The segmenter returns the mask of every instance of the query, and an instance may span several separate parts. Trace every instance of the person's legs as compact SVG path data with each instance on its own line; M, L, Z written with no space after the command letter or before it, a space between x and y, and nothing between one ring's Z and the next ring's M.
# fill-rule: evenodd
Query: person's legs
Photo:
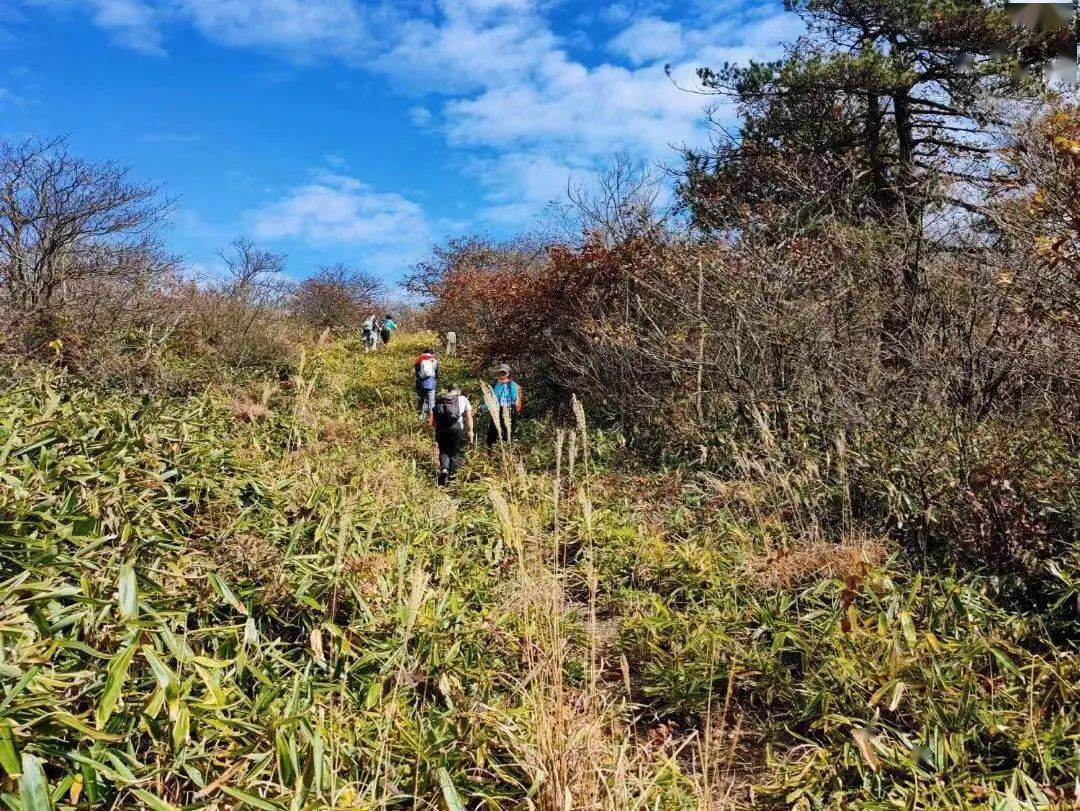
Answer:
M456 432L453 436L452 445L448 450L450 451L447 469L448 470L447 483L452 482L456 477L462 463L463 441L463 436L460 432Z
M436 483L440 486L444 486L448 483L449 473L449 468L451 455L449 451L451 450L446 435L440 434L436 434L436 443L438 447L439 455L439 470Z
M499 439L499 433L495 423L495 418L493 415L489 421L489 423L486 438L486 444L489 449L493 447Z
M424 419L433 411L435 403L435 397L436 393L434 389L422 390L417 391L418 407L418 415L420 420Z
M381 337L383 345L388 345L390 341L392 332L388 330L382 330Z
M462 455L462 442L463 438L461 432L450 432L437 435L436 440L439 449L440 459L440 469L438 482L441 487L450 483L456 476L461 465Z

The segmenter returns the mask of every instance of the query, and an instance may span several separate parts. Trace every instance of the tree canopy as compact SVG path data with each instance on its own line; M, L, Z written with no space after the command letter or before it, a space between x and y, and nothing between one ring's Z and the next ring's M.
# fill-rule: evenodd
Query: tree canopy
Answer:
M719 133L712 150L690 152L683 194L700 225L722 228L743 217L748 209L764 223L772 220L775 205L799 204L785 215L803 217L823 212L855 219L889 219L898 214L913 223L931 201L972 209L971 195L981 193L996 163L991 134L1010 114L1009 108L1045 92L1035 77L1057 53L1068 30L1038 31L1012 25L1001 2L960 0L788 0L788 8L805 20L806 34L790 46L785 57L774 62L702 68L698 73L708 91L732 100L743 122L738 134Z

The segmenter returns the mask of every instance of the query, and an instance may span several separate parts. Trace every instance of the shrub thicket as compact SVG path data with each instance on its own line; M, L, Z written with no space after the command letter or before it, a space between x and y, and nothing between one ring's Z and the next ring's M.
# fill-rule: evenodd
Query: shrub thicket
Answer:
M576 392L602 422L620 427L629 444L647 458L692 461L712 469L784 475L793 468L815 471L798 491L778 490L778 499L812 516L818 535L857 525L876 533L891 532L921 555L942 555L1004 570L1036 570L1044 557L1059 559L1076 541L1077 515L1070 494L1078 482L1075 429L1080 415L1080 336L1074 315L1080 283L1076 270L1077 108L1059 105L1018 131L1005 151L994 192L975 221L944 203L917 222L883 216L856 221L832 214L766 221L773 206L761 204L743 226L721 238L654 219L632 230L593 229L578 245L550 245L542 252L470 241L449 244L423 278L435 318L467 337L466 349L480 366L508 359L556 402ZM621 203L623 210L642 211L633 198Z

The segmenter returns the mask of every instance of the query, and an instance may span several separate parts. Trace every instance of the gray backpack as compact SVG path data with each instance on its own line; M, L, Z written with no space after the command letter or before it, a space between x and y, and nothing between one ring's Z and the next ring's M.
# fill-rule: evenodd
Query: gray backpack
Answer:
M462 416L459 396L455 394L440 394L436 400L434 408L434 417L435 427L438 432L444 432L459 431L463 429Z

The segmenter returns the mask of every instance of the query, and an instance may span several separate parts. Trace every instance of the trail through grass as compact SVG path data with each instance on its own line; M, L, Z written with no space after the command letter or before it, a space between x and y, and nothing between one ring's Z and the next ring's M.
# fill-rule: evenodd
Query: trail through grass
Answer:
M634 476L610 471L611 438L528 422L515 449L470 453L461 481L446 492L435 488L430 436L415 417L411 365L426 336L402 336L379 354L362 355L358 342L331 341L312 349L291 381L257 381L187 397L152 400L85 386L40 367L9 370L0 402L0 762L3 800L10 808L510 808L927 807L960 806L1031 807L1067 803L1078 764L1073 579L1062 571L1062 604L1039 615L1001 604L989 579L946 573L926 579L872 544L823 550L833 569L804 563L782 578L766 577L775 529L745 520L704 481L673 473ZM475 405L479 386L449 361L443 377L461 380Z

